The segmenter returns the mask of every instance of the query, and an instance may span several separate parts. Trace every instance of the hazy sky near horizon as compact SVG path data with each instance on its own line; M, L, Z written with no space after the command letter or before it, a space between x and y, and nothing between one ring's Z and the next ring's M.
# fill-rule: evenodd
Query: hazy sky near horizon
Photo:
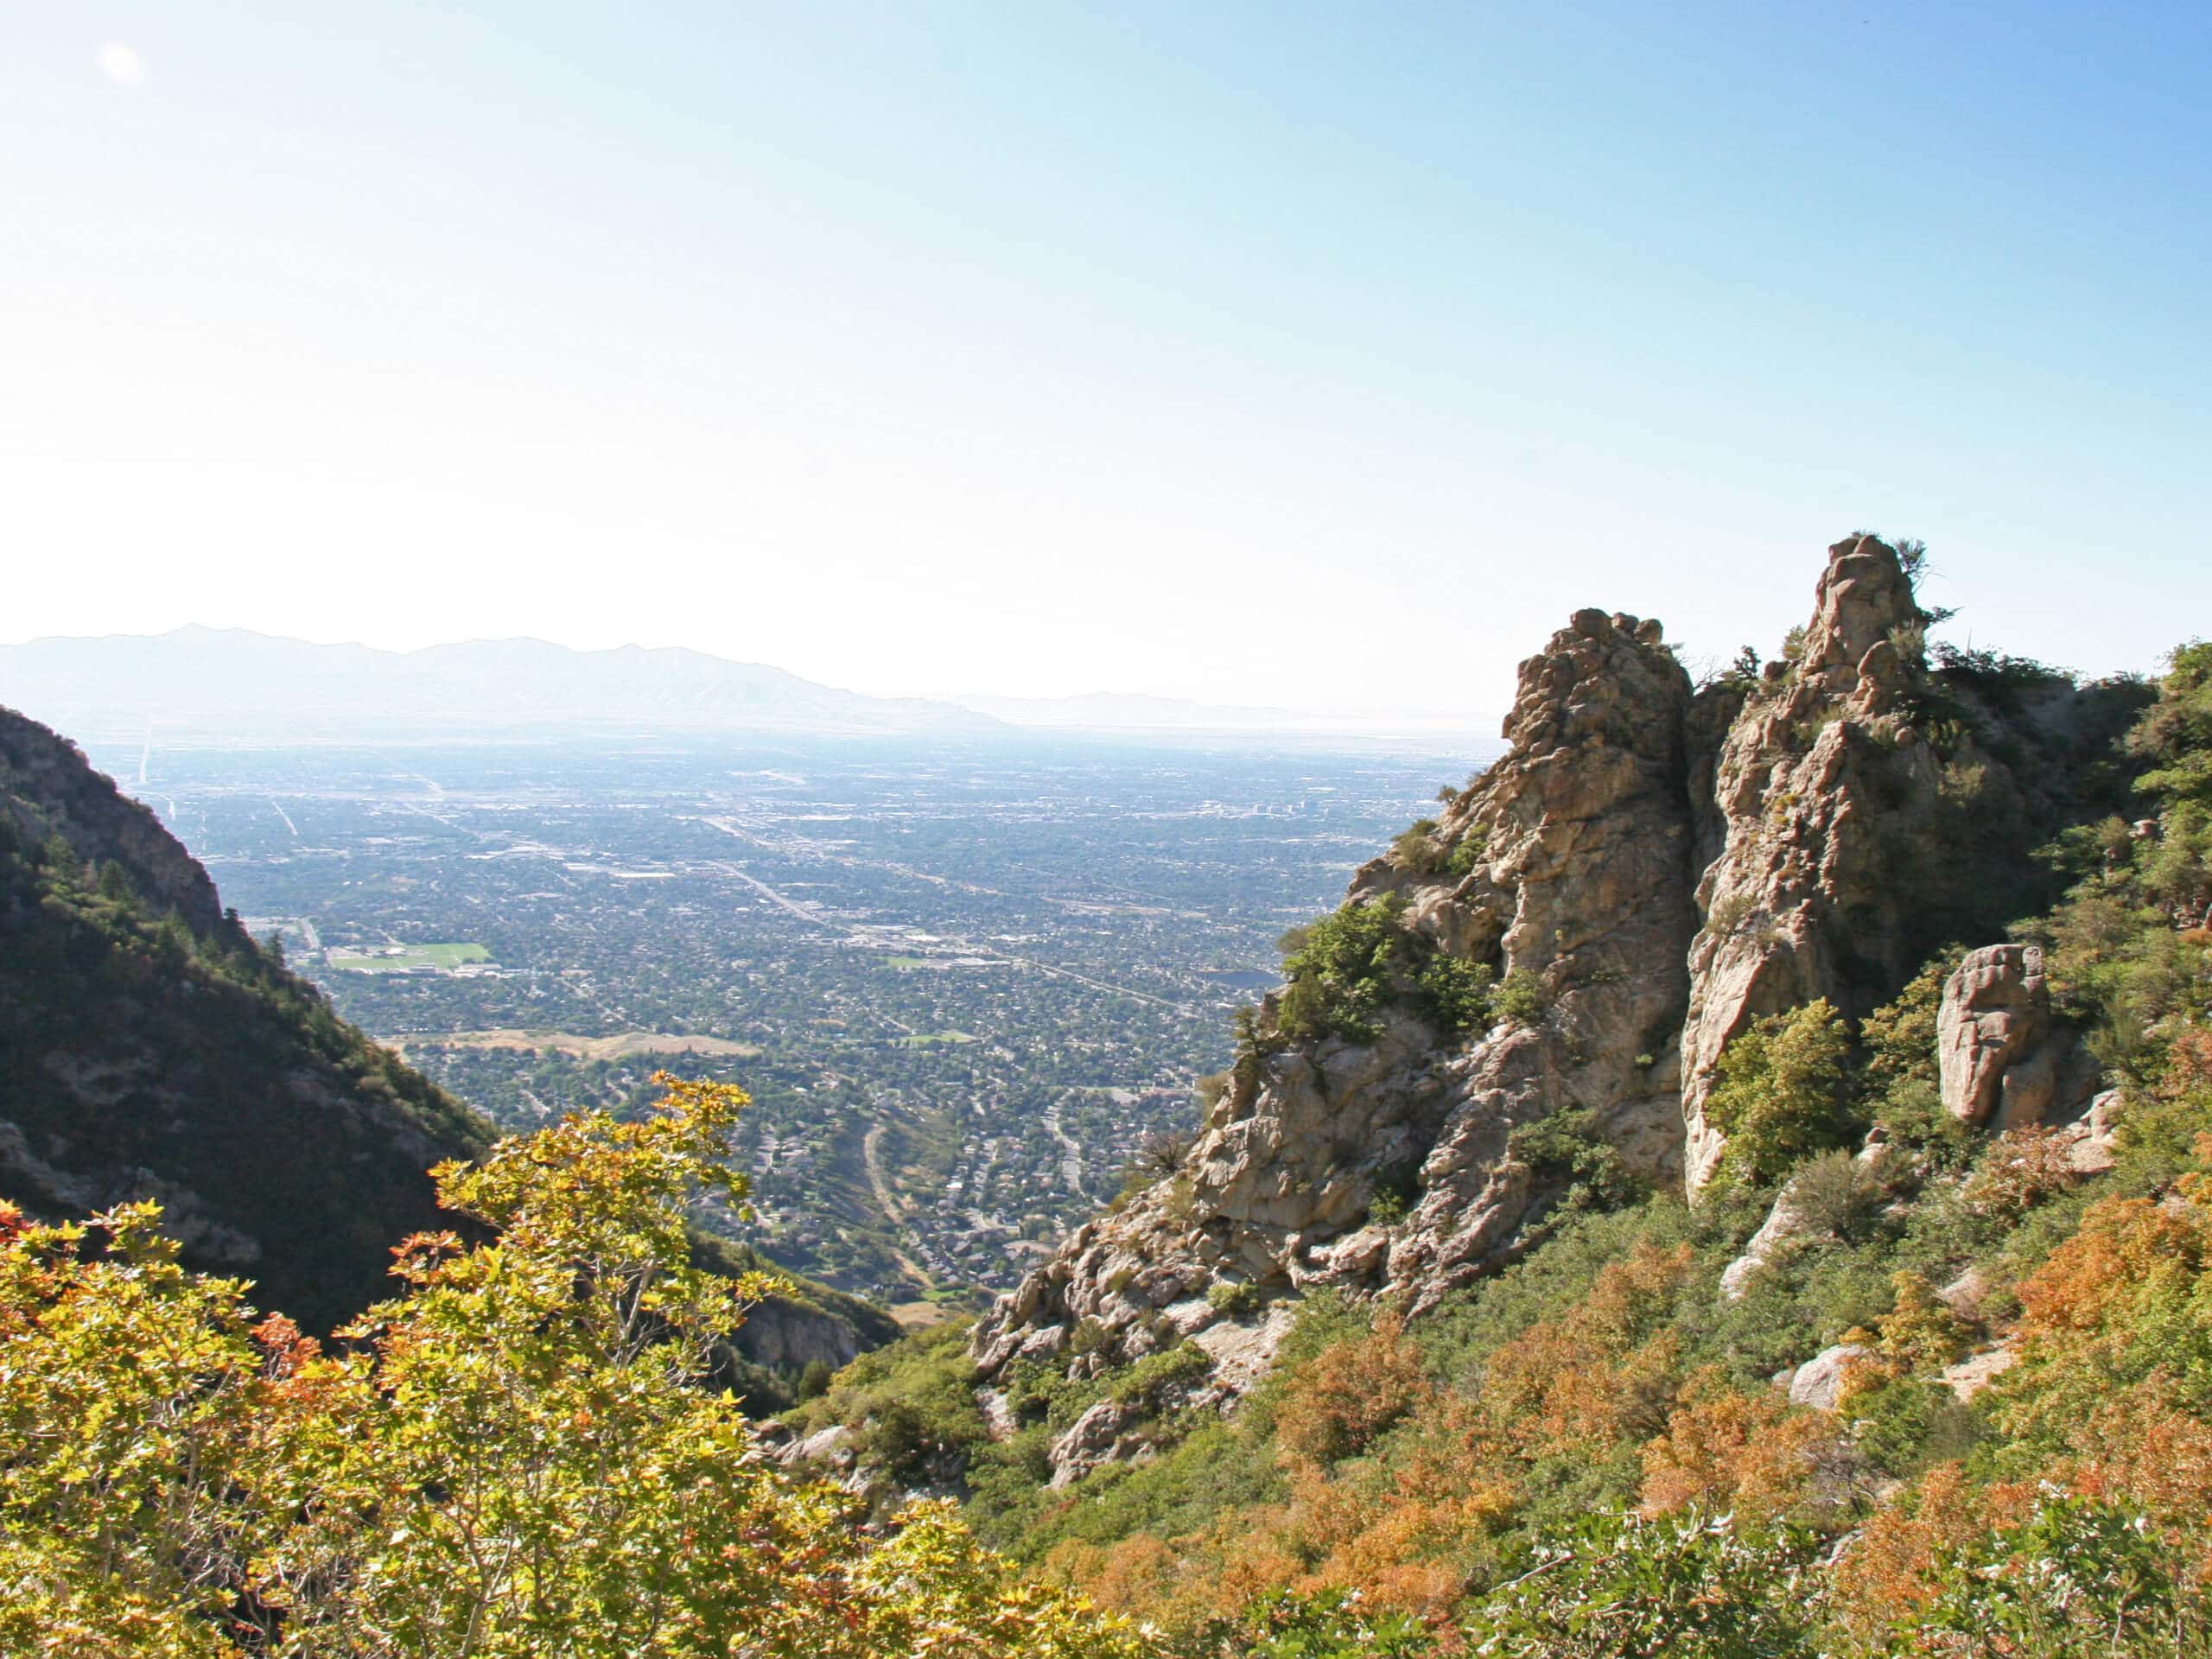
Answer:
M0 35L0 639L213 625L400 648L481 635L692 646L875 693L1146 691L1306 708L1502 709L1516 661L1584 604L1660 615L1694 655L1773 644L1805 611L1825 543L1862 525L1929 540L1955 635L2101 673L2212 630L2212 10L2201 5L1013 4L116 3L11 7Z

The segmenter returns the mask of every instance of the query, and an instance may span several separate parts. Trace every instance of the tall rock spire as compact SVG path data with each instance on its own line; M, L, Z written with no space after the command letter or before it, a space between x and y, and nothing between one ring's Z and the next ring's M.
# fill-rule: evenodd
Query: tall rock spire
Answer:
M1721 1052L1752 1020L1826 996L1854 1017L1888 998L1945 938L2003 921L1956 874L1999 868L1990 825L2011 823L2016 853L2058 817L2057 796L2024 796L2009 770L1976 746L1975 727L2028 745L2066 739L2006 723L1961 683L1932 679L1923 658L1924 617L1897 550L1868 535L1829 549L1810 622L1756 683L1731 675L1695 693L1655 621L1585 609L1521 668L1506 755L1424 828L1356 873L1339 918L1381 931L1380 1006L1352 1028L1310 1017L1328 987L1297 982L1262 1001L1235 1072L1178 1172L1080 1229L976 1325L973 1351L987 1382L1021 1357L1090 1373L1191 1339L1214 1360L1211 1398L1248 1388L1289 1322L1280 1306L1315 1285L1393 1297L1415 1315L1529 1245L1575 1178L1557 1147L1590 1147L1649 1183L1701 1188L1726 1144L1706 1109ZM1420 989L1411 969L1440 963L1498 984L1487 1017L1452 1024ZM2051 676L2057 702L2077 694Z

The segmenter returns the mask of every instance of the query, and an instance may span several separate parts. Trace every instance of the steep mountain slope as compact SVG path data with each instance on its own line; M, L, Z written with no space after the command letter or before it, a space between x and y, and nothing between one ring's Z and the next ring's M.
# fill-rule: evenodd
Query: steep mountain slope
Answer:
M811 683L776 667L729 661L695 651L631 646L586 652L528 639L457 643L403 653L193 626L156 636L52 638L0 648L0 696L54 726L92 738L132 741L149 730L218 741L516 734L550 729L571 732L887 734L998 730L997 721L952 704L868 696Z
M1721 1052L1757 1019L1824 998L1853 1018L1891 996L1936 944L1990 938L2055 891L2027 852L2102 797L2095 766L2140 697L1990 662L1930 668L1909 574L1892 547L1866 535L1830 548L1810 620L1783 658L1694 691L1652 621L1585 610L1522 668L1505 759L1355 878L1344 908L1311 930L1244 1033L1241 1059L1179 1172L1082 1229L977 1325L973 1351L987 1378L1024 1359L1092 1372L1197 1340L1224 1392L1247 1387L1287 1322L1250 1309L1325 1287L1396 1299L1415 1313L1526 1249L1559 1205L1591 1183L1705 1184L1728 1139L1709 1107ZM2094 1075L2073 1077L2060 1113L2085 1109Z
M491 1141L489 1127L336 1018L317 991L274 963L221 909L212 882L145 808L124 798L52 732L9 710L0 715L0 1192L36 1214L80 1214L134 1197L159 1197L195 1263L256 1279L269 1304L325 1329L383 1293L390 1245L409 1232L444 1225L424 1172L440 1159L480 1153Z
M39 1217L79 1217L130 1198L157 1198L193 1265L256 1281L256 1300L325 1331L390 1291L390 1247L409 1233L454 1224L434 1204L428 1167L445 1159L476 1157L492 1142L491 1126L334 1014L321 992L271 958L226 914L207 874L145 807L124 797L68 742L23 715L0 709L0 1195ZM793 1370L814 1358L840 1363L896 1334L887 1314L829 1288L792 1281L790 1293L763 1305L736 1341L741 1355L754 1363ZM697 1249L704 1263L734 1274L760 1265L746 1248L702 1236Z

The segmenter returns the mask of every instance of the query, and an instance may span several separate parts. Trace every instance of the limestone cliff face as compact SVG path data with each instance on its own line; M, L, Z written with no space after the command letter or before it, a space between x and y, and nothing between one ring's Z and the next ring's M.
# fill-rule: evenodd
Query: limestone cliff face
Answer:
M1283 1007L1281 991L1262 1002L1255 1042L1177 1174L1082 1228L977 1325L974 1352L987 1379L1020 1357L1090 1371L1185 1339L1237 1357L1237 1378L1257 1376L1282 1310L1259 1311L1318 1284L1395 1297L1415 1313L1527 1246L1563 1183L1513 1133L1562 1114L1646 1179L1701 1186L1725 1145L1704 1109L1720 1052L1751 1020L1825 996L1855 1017L1891 995L1934 946L1987 923L1958 868L1981 821L2037 818L2051 796L2030 797L1976 737L1995 717L1934 688L1921 650L1924 620L1895 550L1866 536L1832 547L1792 658L1695 693L1655 621L1584 610L1521 669L1506 756L1449 805L1427 842L1360 868L1346 902L1391 898L1408 933L1446 955L1488 967L1518 992L1487 1028L1449 1033L1413 1001L1389 1014L1371 1041L1268 1039ZM1217 1365L1218 1393L1243 1387ZM1376 1209L1385 1191L1410 1201Z
M1511 1131L1566 1109L1588 1110L1635 1165L1656 1179L1678 1175L1681 1126L1672 1041L1688 996L1683 955L1696 925L1685 734L1692 688L1655 622L1586 610L1521 669L1508 755L1451 805L1432 840L1440 847L1480 849L1464 874L1421 874L1377 860L1354 878L1351 902L1395 895L1408 928L1453 955L1541 984L1545 1017L1452 1038L1412 1011L1393 1013L1376 1043L1296 1043L1253 1055L1247 1077L1219 1102L1180 1173L1083 1229L980 1323L976 1350L985 1370L1058 1353L1077 1325L1089 1325L1081 1364L1139 1357L1221 1321L1205 1294L1224 1281L1271 1297L1325 1282L1363 1292L1406 1287L1424 1303L1510 1254L1542 1192L1538 1173L1508 1154ZM1410 1175L1419 1195L1405 1217L1389 1224L1367 1219L1379 1185Z
M1378 1264L1365 1243L1337 1247L1328 1261L1373 1285L1409 1288L1422 1306L1510 1250L1539 1192L1539 1173L1508 1153L1511 1130L1563 1111L1588 1111L1595 1130L1649 1179L1669 1180L1680 1173L1678 1068L1673 1039L1687 1001L1684 950L1696 922L1689 900L1693 837L1684 740L1692 687L1655 622L1586 610L1522 670L1505 759L1455 804L1440 827L1448 840L1478 836L1486 855L1459 883L1413 882L1382 861L1364 868L1352 887L1357 897L1390 885L1406 888L1411 922L1451 951L1490 962L1501 976L1533 976L1541 983L1543 1018L1496 1027L1438 1060L1442 1112L1420 1164L1419 1198Z

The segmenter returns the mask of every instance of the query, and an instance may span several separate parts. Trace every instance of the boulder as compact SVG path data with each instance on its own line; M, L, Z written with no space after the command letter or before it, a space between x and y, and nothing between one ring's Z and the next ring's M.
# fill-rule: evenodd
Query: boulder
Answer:
M2010 1346L2000 1344L1967 1355L1942 1372L1940 1380L1962 1402L1969 1401L2017 1362L2018 1353Z
M1980 1319L1981 1306L1991 1287L1989 1275L1979 1265L1968 1267L1957 1277L1937 1292L1938 1298L1959 1319L1972 1321Z
M784 1465L826 1465L842 1471L852 1469L856 1460L853 1431L843 1424L832 1425L803 1438L791 1438L768 1448L772 1458Z
M1825 1411L1835 1410L1849 1363L1869 1351L1863 1345L1846 1343L1830 1346L1798 1368L1793 1375L1788 1389L1790 1401L1795 1404Z
M1747 1243L1745 1250L1724 1269L1719 1287L1723 1301L1732 1303L1740 1300L1756 1274L1780 1253L1785 1244L1810 1232L1810 1223L1792 1200L1795 1189L1794 1182L1778 1195L1765 1220Z
M1297 1310L1292 1304L1278 1304L1254 1324L1219 1323L1199 1333L1194 1340L1214 1363L1207 1389L1224 1400L1239 1398L1263 1376L1295 1322Z
M1123 1445L1124 1432L1143 1415L1141 1406L1109 1399L1097 1402L1085 1410L1051 1446L1047 1459L1052 1472L1047 1484L1049 1490L1063 1490L1110 1459L1135 1448Z
M1945 982L1938 1014L1938 1053L1942 1103L1953 1117L1978 1127L2001 1113L2007 1128L2039 1122L2050 1106L2056 1086L2056 1057L2045 1052L2052 1025L2041 949L2032 944L2008 944L1985 947L1969 953Z

